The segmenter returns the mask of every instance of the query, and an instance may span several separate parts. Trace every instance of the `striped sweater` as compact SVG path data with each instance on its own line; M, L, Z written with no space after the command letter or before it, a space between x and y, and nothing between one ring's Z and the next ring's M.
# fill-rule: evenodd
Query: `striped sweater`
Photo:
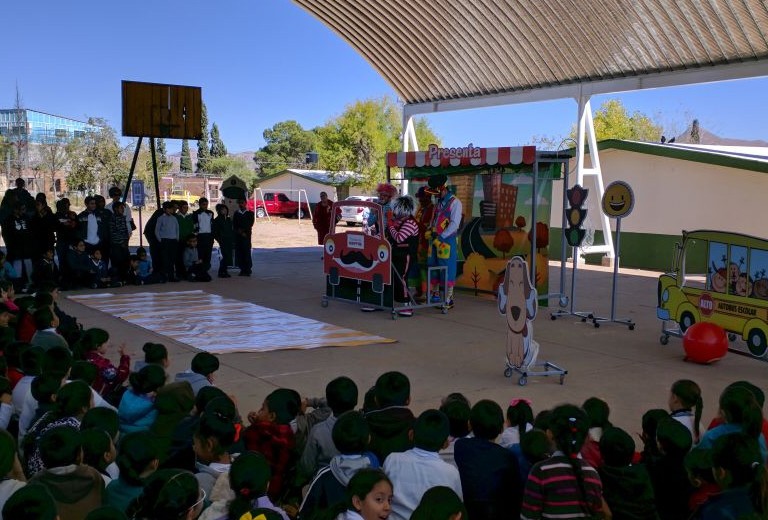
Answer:
M597 471L581 459L577 459L582 469L583 487L587 496L583 496L568 458L557 452L553 457L533 465L526 484L521 513L521 520L548 519L601 518L602 504L602 485Z

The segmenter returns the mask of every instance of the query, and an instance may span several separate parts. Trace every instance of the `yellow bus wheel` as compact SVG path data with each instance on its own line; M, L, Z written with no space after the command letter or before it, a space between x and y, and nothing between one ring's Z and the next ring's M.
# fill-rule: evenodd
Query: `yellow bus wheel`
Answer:
M679 325L680 331L684 333L688 328L695 324L696 320L692 313L688 311L682 313L680 318Z
M768 344L766 341L766 336L762 330L756 328L749 331L747 342L747 346L751 354L756 357L763 357L768 349Z

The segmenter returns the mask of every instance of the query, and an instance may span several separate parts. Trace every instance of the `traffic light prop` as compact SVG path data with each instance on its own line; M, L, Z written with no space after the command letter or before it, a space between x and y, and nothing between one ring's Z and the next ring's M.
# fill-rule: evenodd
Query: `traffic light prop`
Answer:
M583 241L586 233L582 226L588 211L582 207L586 200L589 190L585 189L577 183L573 188L566 190L566 197L569 203L569 207L564 210L568 227L565 231L565 236L569 245L573 247L579 247Z

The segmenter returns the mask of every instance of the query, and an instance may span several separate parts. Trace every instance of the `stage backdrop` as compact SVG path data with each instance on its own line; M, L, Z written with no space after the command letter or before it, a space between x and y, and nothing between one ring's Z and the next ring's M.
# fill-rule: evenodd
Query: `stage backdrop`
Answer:
M536 288L541 295L548 294L549 224L552 188L552 181L561 178L562 161L548 162L538 156L535 147L499 148L476 148L471 145L463 148L441 148L431 145L427 151L390 153L388 157L388 167L403 167L404 177L409 180L409 193L413 195L422 186L426 185L429 176L440 173L449 175L448 187L462 203L463 218L459 233L459 260L456 284L461 287L479 291L495 292L504 278L504 270L509 259L517 255L522 256L530 262L534 204L537 217L537 232L535 252L536 274ZM538 162L537 200L533 200L534 166Z

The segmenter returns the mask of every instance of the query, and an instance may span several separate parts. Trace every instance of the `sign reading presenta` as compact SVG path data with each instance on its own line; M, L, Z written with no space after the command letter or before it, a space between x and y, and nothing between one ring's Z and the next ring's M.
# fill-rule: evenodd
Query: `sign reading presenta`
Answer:
M467 158L472 159L481 159L481 148L475 148L471 142L468 146L457 148L441 148L434 144L430 144L428 147L428 155L430 162L435 161L457 159Z

